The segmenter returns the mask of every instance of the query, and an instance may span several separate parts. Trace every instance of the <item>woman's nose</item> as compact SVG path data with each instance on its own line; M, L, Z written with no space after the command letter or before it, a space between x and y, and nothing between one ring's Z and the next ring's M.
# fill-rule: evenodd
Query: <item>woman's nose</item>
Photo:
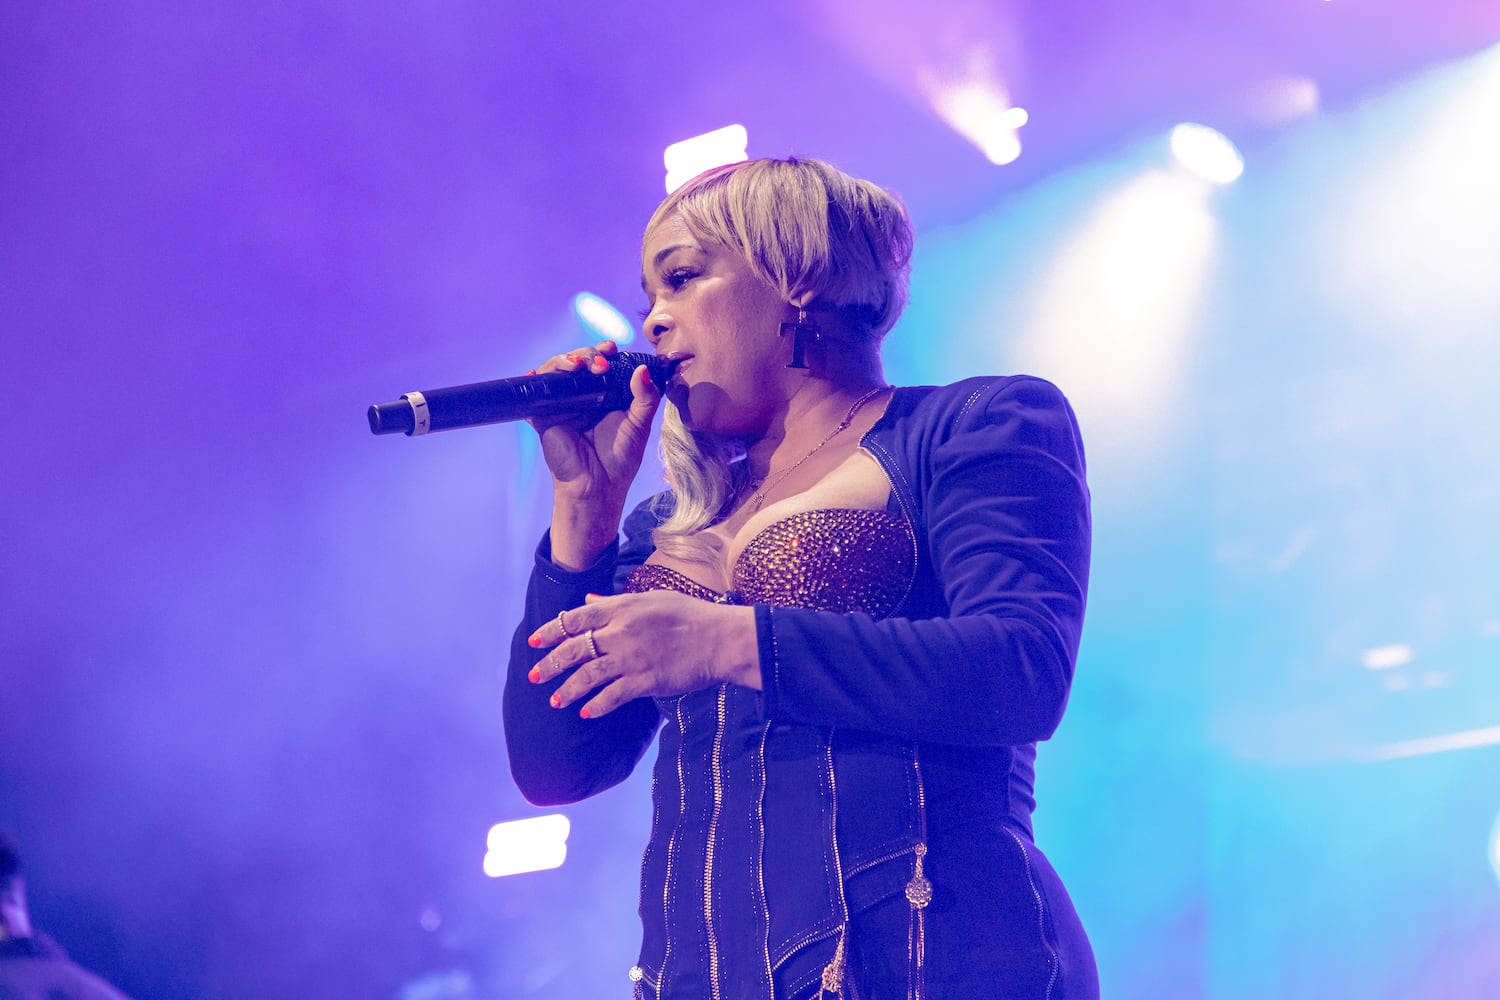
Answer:
M671 328L671 320L669 316L660 310L653 309L645 318L643 322L643 333L650 344L654 347L658 346L661 339Z

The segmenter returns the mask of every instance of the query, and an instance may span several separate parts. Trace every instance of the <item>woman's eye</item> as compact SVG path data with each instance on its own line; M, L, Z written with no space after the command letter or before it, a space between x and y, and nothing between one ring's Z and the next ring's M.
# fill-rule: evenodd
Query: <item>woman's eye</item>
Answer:
M700 274L696 269L684 267L671 270L662 275L661 282L669 291L675 293L691 280ZM654 308L654 298L640 313L643 319L649 316Z

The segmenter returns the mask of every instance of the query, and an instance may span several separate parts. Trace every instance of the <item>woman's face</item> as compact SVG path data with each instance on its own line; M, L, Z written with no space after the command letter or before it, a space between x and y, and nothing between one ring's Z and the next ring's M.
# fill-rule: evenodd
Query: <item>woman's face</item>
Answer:
M668 393L688 428L751 439L764 432L769 416L784 403L784 368L789 351L779 334L780 325L796 314L775 289L758 278L737 253L716 245L705 245L692 235L679 215L673 214L648 233L643 246L643 287L650 302L642 329L659 355L685 358Z

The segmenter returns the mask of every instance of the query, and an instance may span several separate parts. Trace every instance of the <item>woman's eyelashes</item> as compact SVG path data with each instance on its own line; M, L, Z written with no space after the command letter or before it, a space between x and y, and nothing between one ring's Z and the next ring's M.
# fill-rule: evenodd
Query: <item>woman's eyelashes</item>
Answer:
M662 285L672 292L677 292L700 273L696 268L682 267L666 272L662 277ZM640 318L645 319L654 310L655 302L654 297L645 308L639 310Z
M674 269L666 273L663 278L664 284L673 291L680 290L684 285L698 274L697 270L693 268L684 267Z

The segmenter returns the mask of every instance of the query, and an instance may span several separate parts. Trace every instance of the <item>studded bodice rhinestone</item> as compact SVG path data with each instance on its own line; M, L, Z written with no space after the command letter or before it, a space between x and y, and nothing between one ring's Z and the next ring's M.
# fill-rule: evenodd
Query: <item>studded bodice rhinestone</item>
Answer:
M626 589L634 592L669 588L702 599L723 603L760 604L841 612L861 612L880 619L895 611L907 595L914 576L916 549L906 520L882 510L836 508L805 511L782 518L756 534L738 555L732 570L732 589L722 595L673 569L648 562L632 571Z

